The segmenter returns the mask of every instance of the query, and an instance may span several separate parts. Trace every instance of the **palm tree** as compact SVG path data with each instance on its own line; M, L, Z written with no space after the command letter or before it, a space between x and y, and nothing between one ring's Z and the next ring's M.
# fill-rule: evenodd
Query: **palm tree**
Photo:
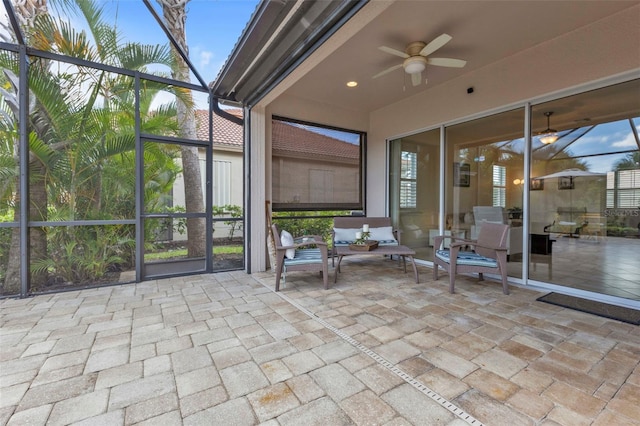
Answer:
M65 219L74 220L78 211L101 211L103 206L102 179L105 171L114 171L109 162L116 157L130 164L133 171L133 157L124 155L134 149L135 134L133 122L134 113L132 92L133 79L92 68L78 67L74 70L69 65L46 61L32 63L29 72L29 81L31 105L29 118L30 142L30 220L47 220L47 212L54 210L59 217L61 205L67 205ZM102 20L102 10L89 0L77 0L77 6L87 22L93 44L84 32L78 33L67 23L56 20L46 14L21 20L34 26L28 30L31 45L39 49L100 62L122 68L145 71L147 64L158 63L171 67L173 62L168 47L142 45L134 43L118 44L118 32ZM175 108L167 107L162 111L146 111L146 116L151 118L143 123L155 127L161 119L163 131L176 135ZM19 287L20 252L12 248L4 284L4 292L16 291ZM42 229L30 228L31 259L35 261L47 258L47 237ZM158 93L159 87L150 81L143 97L143 104L150 108L152 96ZM15 62L6 57L1 64L10 79L11 69L17 72ZM31 283L36 286L43 284L47 273L32 274ZM13 95L17 100L17 85L14 92L5 92L5 101ZM19 237L16 231L13 246L18 247ZM17 123L17 111L12 125ZM135 187L131 186L131 199ZM11 154L18 156L15 148Z
M615 163L613 168L617 171L622 170L629 170L640 169L640 150L633 152L629 153L623 158L619 160Z
M181 149L184 179L185 201L187 212L204 212L203 192L201 185L201 173L197 147L182 146ZM189 0L158 0L163 9L163 13L168 29L184 52L188 54L185 25L186 17L186 5ZM177 116L181 131L181 136L188 139L197 139L195 113L190 92L186 101L182 99L177 99ZM203 218L188 218L187 225L189 236L188 257L197 257L204 256L206 249L205 230L206 224ZM188 65L173 47L172 51L177 65L172 73L175 79L186 82L190 82L190 70Z

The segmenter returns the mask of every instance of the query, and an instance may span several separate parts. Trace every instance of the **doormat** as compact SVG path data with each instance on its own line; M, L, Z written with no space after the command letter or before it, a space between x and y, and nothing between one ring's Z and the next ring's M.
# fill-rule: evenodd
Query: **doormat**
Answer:
M592 314L603 317L621 321L635 325L640 325L640 310L633 309L604 303L552 292L540 297L536 300L563 307Z

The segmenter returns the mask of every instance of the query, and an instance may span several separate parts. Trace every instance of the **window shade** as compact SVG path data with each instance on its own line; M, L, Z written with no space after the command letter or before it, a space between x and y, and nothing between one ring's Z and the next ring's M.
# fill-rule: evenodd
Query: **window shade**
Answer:
M273 211L320 210L363 210L362 181L362 154L365 140L364 133L340 129L326 127L315 124L274 117L272 121L272 200Z

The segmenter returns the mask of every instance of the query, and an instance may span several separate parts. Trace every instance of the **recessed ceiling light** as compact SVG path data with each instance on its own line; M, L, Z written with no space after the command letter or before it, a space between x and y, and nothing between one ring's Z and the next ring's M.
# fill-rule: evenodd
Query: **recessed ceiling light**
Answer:
M352 88L357 86L359 84L355 81L350 81L346 83L347 87L348 87Z

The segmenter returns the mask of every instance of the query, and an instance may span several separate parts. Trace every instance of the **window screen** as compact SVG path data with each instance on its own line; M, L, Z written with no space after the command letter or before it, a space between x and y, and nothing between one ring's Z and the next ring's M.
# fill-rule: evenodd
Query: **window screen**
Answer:
M331 128L311 123L297 121L278 117L272 119L272 183L273 211L315 210L363 210L363 157L365 138L365 133L341 129Z

